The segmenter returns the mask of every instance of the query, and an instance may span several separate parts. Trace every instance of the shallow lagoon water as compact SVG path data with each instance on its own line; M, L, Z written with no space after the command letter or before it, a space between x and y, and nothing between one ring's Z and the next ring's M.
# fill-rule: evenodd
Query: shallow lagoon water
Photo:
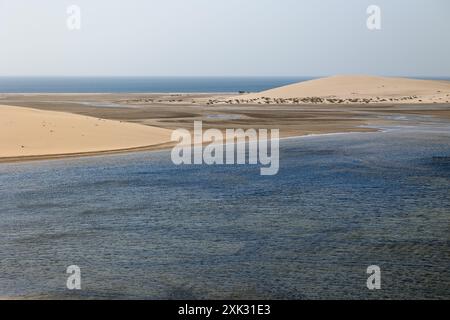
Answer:
M173 166L168 151L0 165L0 296L76 298L198 299L207 298L339 299L348 298L376 299L381 298L450 298L450 131L448 125L440 124L415 127L392 128L386 132L319 136L282 140L279 175L272 177L259 176L259 166ZM66 289L66 268L74 263L82 269L82 291L73 292ZM379 265L382 270L382 291L369 291L366 287L368 265Z

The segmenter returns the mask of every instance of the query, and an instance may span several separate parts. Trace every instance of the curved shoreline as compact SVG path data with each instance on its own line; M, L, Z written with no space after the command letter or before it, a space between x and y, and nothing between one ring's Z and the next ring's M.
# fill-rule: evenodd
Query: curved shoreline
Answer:
M8 105L0 105L0 163L37 160L100 155L145 150L151 150L168 147L172 144L170 137L172 130L123 121L105 119L98 117L91 117L67 112L39 110L34 108L20 107Z
M45 155L26 156L12 157L8 157L0 158L0 164L8 163L25 162L39 161L48 160L56 160L63 159L91 157L107 155L121 154L137 152L152 151L162 150L167 149L173 146L175 142L167 142L158 144L139 147L120 149L88 152L70 153L63 154Z
M124 154L141 152L156 151L167 150L176 145L176 142L166 142L164 143L140 147L121 149L89 152L71 153L64 154L44 155L29 156L9 157L0 158L0 164L18 163L51 160L56 160L102 156ZM320 133L316 134L292 135L280 137L280 140L287 140L305 138L311 138L315 137L357 133L373 133L381 131L373 128L373 131L361 130L356 130L361 128L355 127L354 131Z

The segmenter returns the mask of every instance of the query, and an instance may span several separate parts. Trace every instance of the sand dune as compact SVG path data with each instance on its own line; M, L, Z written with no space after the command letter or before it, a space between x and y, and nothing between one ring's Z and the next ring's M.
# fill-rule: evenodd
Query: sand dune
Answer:
M161 144L170 142L171 130L118 121L107 120L61 112L48 111L19 107L0 105L0 159L18 157L45 156L90 153L138 148Z
M435 102L444 103L450 102L450 81L418 80L414 79L365 76L335 76L331 77L313 80L290 85L258 93L243 95L235 98L244 100L248 102L253 99L256 102L271 99L304 99L306 103L311 98L321 98L326 100L324 101L317 100L314 102L334 102L336 103L344 101L332 101L341 99L349 103L354 102L360 102L365 99L371 102L381 102L392 101L410 103L431 103Z

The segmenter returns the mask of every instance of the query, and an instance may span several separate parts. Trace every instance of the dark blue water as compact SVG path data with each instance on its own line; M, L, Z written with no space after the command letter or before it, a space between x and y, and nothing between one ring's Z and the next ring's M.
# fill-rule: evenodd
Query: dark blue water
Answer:
M447 127L405 128L384 133L356 134L315 137L282 141L280 173L273 177L260 176L258 166L191 166L177 167L171 164L168 151L90 158L0 165L0 296L13 296L73 298L133 298L144 299L261 298L288 299L399 298L412 299L425 298L450 299L450 131ZM66 267L73 264L81 266L83 291L75 292L66 291ZM366 267L376 264L382 268L382 290L373 292L366 288Z
M249 92L256 92L311 79L304 77L0 77L0 93L111 93L223 93L244 91Z

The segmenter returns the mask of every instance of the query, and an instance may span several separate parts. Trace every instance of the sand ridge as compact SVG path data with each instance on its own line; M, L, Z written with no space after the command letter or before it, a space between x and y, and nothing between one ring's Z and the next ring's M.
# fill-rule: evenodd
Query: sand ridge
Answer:
M4 105L0 105L0 158L31 157L43 155L50 156L101 152L128 149L140 148L168 143L170 142L172 130L120 121L108 120L62 112L50 111Z
M426 80L422 80L403 78L397 78L381 77L358 75L341 75L302 82L273 89L257 93L247 94L233 97L232 101L243 103L264 103L268 104L275 103L387 103L391 102L400 103L450 103L450 81Z

